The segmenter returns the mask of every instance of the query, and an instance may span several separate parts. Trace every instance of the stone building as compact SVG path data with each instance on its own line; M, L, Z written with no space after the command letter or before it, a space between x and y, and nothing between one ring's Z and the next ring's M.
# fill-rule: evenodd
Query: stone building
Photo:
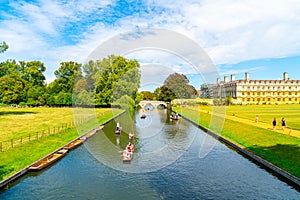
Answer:
M224 81L221 81L218 77L216 86L213 89L213 98L226 98L227 96L231 96L233 100L233 103L240 104L261 104L265 103L270 104L294 103L300 103L300 80L292 80L288 77L288 73L286 72L283 73L283 80L250 80L250 76L249 72L245 72L245 79L241 80L235 80L235 75L231 75L230 81L228 80L228 76L224 76Z

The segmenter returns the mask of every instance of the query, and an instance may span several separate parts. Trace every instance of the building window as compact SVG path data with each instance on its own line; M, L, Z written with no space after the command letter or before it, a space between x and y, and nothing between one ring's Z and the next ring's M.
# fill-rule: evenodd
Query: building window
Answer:
M268 98L268 102L272 101L270 100L272 99Z
M289 101L292 101L292 98L289 98Z
M278 98L277 101L280 101L281 99L282 98Z
M289 95L292 95L292 92L289 92Z
M247 101L250 102L250 98L247 98Z

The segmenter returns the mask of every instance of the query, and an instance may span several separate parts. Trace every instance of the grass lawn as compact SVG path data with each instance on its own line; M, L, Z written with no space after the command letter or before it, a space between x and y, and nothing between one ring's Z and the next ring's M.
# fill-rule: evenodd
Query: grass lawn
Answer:
M189 107L174 107L173 109L197 123L212 130L233 142L247 149L300 178L300 138L294 137L261 127L244 123L239 121L239 117L255 120L255 115L259 115L261 120L271 124L273 117L281 117L283 112L285 113L284 117L289 121L288 125L294 129L298 129L300 125L296 123L299 118L300 117L295 114L300 111L300 105L267 105L227 106L224 124L221 116L217 115L212 118L212 109L225 109L223 108L213 108L209 106ZM233 115L237 116L235 121L228 117ZM223 129L220 129L220 124L222 124ZM220 121L219 125L216 121Z
M106 109L83 109L61 108L2 108L0 110L0 135L2 139L9 139L17 137L21 135L25 136L29 134L55 127L65 124L70 123L75 120L79 122L85 119L91 118L89 121L76 126L70 127L58 133L47 136L28 142L24 143L13 148L0 153L0 181L6 178L39 159L52 152L58 148L66 144L72 140L90 130L100 124L110 119L114 116L122 112L122 110L105 108ZM93 120L91 117L92 116L96 117ZM8 132L6 128L10 128Z

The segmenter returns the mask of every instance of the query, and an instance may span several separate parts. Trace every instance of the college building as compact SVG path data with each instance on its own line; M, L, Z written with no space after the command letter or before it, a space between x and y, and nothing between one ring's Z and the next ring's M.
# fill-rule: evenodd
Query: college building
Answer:
M225 98L228 96L232 96L233 103L238 104L267 104L300 103L300 80L292 80L288 77L288 73L286 72L283 73L283 80L250 80L250 76L249 72L245 72L245 79L241 80L235 80L235 75L231 75L228 81L228 76L224 76L223 82L219 77L215 86L211 88L211 94L213 98Z

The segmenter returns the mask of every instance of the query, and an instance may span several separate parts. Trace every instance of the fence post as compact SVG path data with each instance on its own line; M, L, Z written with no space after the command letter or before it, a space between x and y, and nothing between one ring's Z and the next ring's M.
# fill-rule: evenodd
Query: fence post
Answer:
M36 139L38 139L38 132L36 132Z
M0 152L2 152L2 142L0 142Z
M20 139L20 144L22 144L22 135Z
M48 128L48 135L50 135L50 128Z
M30 132L29 134L29 143L30 141Z
M13 139L11 139L11 148L13 148Z

